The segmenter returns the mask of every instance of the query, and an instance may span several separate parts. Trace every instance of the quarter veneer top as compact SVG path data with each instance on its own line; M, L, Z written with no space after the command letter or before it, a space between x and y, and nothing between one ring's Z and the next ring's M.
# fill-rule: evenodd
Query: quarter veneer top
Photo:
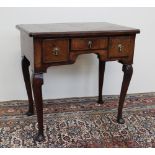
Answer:
M94 35L116 35L135 34L140 32L140 30L138 29L132 28L109 23L103 22L89 22L87 23L60 23L42 24L25 24L17 25L16 27L20 30L26 32L29 36L38 37L55 36L53 37L58 36L62 37L69 36L74 36L78 35L82 36L87 35L93 36Z

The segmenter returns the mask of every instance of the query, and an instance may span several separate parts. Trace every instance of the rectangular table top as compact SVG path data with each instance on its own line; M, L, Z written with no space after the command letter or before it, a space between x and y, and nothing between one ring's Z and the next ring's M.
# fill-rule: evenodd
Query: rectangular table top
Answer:
M60 23L42 24L25 24L17 25L16 27L20 30L25 32L28 33L29 36L40 36L59 35L63 36L61 35L68 36L66 35L73 36L77 34L84 34L82 35L88 34L86 35L90 34L90 35L94 34L99 35L97 34L108 35L115 34L113 35L131 34L135 34L140 32L140 30L138 29L118 25L104 22L89 22L87 23Z

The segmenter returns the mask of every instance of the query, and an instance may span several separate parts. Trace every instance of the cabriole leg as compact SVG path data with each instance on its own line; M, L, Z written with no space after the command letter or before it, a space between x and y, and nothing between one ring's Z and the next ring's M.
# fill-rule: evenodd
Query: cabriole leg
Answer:
M33 87L34 97L36 108L37 115L38 127L38 133L36 137L35 136L35 140L40 141L44 140L43 125L43 107L42 92L43 76L43 74L41 73L34 73L33 76Z
M99 104L103 104L102 93L103 85L104 77L105 65L105 61L101 61L99 58L99 91L98 102Z
M122 84L120 96L118 110L117 122L121 124L124 124L125 122L123 118L122 117L122 112L125 99L125 98L130 82L133 72L133 68L132 65L123 65L122 71L124 72L124 75Z
M28 97L29 105L28 112L26 113L29 117L30 116L34 114L33 101L32 93L31 84L29 70L30 63L26 57L24 56L22 59L22 70L25 84Z

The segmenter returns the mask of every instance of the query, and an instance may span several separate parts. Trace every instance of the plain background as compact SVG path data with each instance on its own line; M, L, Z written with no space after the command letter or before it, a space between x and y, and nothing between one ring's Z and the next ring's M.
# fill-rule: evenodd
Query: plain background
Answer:
M155 13L155 8L0 8L0 57L0 69L1 73L0 80L0 101L13 100L27 99L27 96L22 75L21 66L20 39L19 32L14 26L18 24L43 23L51 23L74 22L109 22L132 27L139 28L141 32L136 38L134 64L133 63L134 72L128 93L136 93L151 92L155 91L155 68L154 70L155 62L155 54L154 47L155 43L154 38L155 34L154 30L155 22L152 17ZM69 97L90 96L96 96L98 93L98 60L95 54L91 54L89 55L83 55L79 56L75 64L71 65L52 67L49 68L46 74L44 74L43 97L44 99ZM123 75L122 70L122 65L116 62L107 62L106 67L103 94L119 94Z

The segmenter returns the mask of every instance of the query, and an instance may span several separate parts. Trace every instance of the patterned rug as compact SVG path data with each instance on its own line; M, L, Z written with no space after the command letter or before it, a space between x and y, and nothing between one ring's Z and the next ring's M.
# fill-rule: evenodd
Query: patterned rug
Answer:
M4 102L0 103L0 148L21 147L33 147L61 148L65 147L69 148L82 147L109 147L107 148L116 147L155 147L155 93L148 93L146 94L138 94L128 95L126 99L125 104L123 115L126 122L122 125L116 123L117 110L118 102L118 96L104 96L105 103L102 106L96 103L98 97L71 98L51 100L44 100L44 120L45 136L46 138L44 142L36 142L32 139L36 133L37 127L36 119L36 115L29 117L25 115L27 108L27 101L14 101Z

